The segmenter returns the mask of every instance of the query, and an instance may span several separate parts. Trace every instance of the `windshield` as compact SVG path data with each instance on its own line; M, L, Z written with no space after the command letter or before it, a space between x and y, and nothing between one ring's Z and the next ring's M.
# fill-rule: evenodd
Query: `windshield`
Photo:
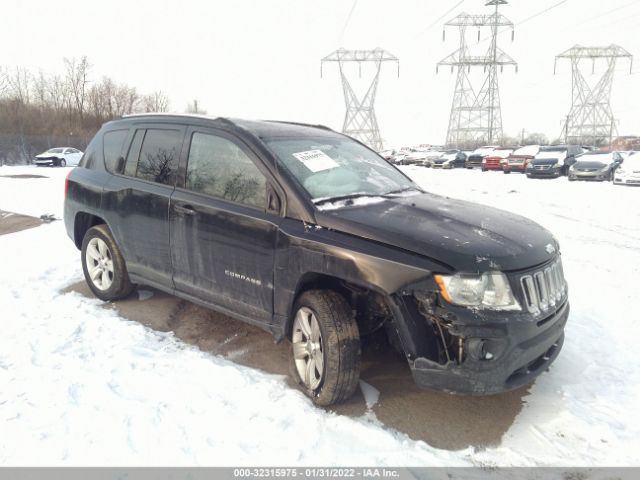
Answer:
M539 146L535 145L528 145L530 146L525 146L518 149L513 152L513 155L523 156L527 155L528 156L535 156L538 152L540 148Z
M489 156L503 158L507 158L513 151L512 149L498 149L493 151Z
M315 201L348 196L377 196L406 190L419 189L416 185L393 166L363 146L347 138L337 137L299 137L297 138L275 138L266 142L280 162L297 180Z
M63 151L63 149L61 148L51 148L53 149L49 149L46 153L62 153Z
M567 151L567 147L557 146L556 147L552 146L550 147L543 147L540 149L540 153L545 152L563 152Z
M607 153L604 154L600 153L588 153L583 155L580 159L581 164L591 163L595 163L608 164L612 162L612 155Z
M482 147L478 148L471 153L474 155L487 155L494 151L495 149L495 147Z

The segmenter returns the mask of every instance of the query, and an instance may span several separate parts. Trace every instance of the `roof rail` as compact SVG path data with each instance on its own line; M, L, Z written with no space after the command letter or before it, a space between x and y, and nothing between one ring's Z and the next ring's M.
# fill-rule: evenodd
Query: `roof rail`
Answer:
M311 124L299 122L286 121L274 120L264 120L271 123L287 124L290 125L302 126L306 127L319 128L324 130L333 131L332 129L324 125L320 124Z

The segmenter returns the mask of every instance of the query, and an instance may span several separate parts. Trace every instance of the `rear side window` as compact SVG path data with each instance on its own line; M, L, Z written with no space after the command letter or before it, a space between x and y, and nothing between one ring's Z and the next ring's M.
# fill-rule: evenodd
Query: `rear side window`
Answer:
M105 167L110 173L116 173L118 160L121 156L122 148L128 133L127 129L122 130L117 130L106 132L103 137L103 151Z
M131 176L135 176L138 162L139 155L143 139L145 134L145 130L137 130L135 134L134 138L131 144L127 155L125 171L125 175Z
M178 130L148 129L144 137L141 148L136 171L136 176L139 178L168 185L174 185L176 179L180 149L182 141L182 132Z
M85 168L92 168L97 152L99 152L99 135L95 135L85 150L84 154L81 159L79 166Z
M192 190L261 209L265 209L266 187L266 178L240 147L228 139L215 135L200 133L195 132L192 137L187 168L186 188Z

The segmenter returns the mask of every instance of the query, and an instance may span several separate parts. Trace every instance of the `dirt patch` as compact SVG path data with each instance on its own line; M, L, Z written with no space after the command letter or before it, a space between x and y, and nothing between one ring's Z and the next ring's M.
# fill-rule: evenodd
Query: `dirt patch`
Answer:
M44 222L41 219L29 216L17 214L0 210L0 235L12 233L39 226Z
M0 178L5 178L24 179L47 178L49 178L45 176L32 174L15 174L11 175L0 175Z
M455 450L472 446L478 449L498 445L523 405L523 397L529 391L526 387L509 393L487 397L456 396L419 389L413 381L406 361L383 343L372 341L363 346L361 379L380 391L380 398L372 410L382 423L403 433L416 440L422 440L437 448ZM277 374L289 375L289 342L276 343L270 334L258 328L150 288L143 287L125 300L104 304L105 308L116 309L121 316L160 331L173 331L178 338L207 352L225 357L237 363ZM351 400L330 409L338 413L356 417L363 415L367 409L363 396L358 392ZM65 289L91 297L92 295L84 281Z

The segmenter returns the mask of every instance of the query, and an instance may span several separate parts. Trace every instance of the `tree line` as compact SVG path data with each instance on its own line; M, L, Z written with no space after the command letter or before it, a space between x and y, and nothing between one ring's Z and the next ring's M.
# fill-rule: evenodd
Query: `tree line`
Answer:
M164 112L169 110L169 98L161 91L145 94L138 92L136 88L105 76L98 80L94 79L91 74L92 67L87 57L77 58L64 58L62 74L50 74L40 71L36 73L21 67L0 67L0 165L31 163L35 155L53 147L73 147L83 150L96 132L104 122L131 113Z

